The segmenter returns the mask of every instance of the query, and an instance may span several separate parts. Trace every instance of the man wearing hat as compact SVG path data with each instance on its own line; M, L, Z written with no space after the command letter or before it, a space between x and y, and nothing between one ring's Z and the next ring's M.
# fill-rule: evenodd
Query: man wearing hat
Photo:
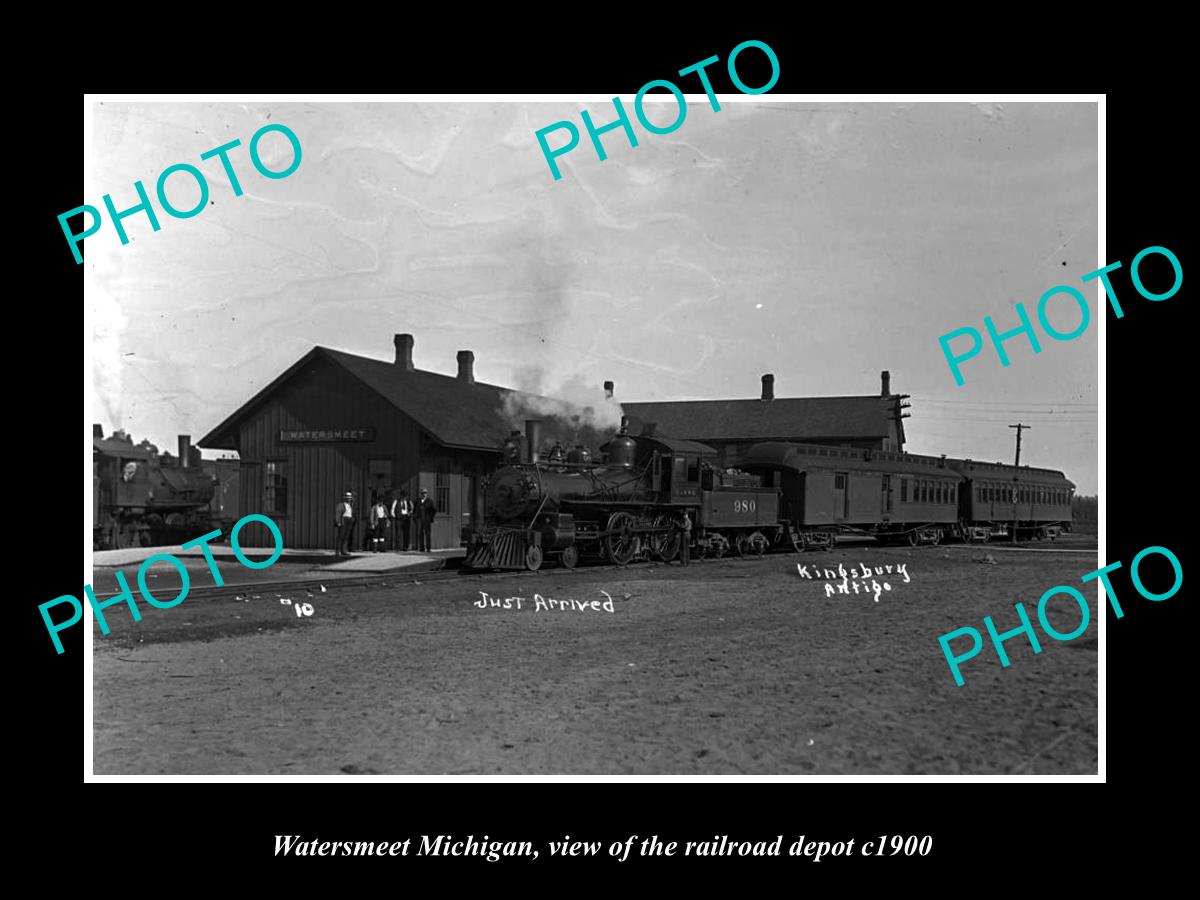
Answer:
M337 535L337 556L350 556L349 548L352 544L351 537L354 525L353 502L353 493L348 491L344 495L343 500L335 507L335 527Z
M431 527L438 510L434 501L429 497L427 489L423 488L420 491L420 498L417 505L419 532L419 551L427 552L431 550Z
M411 528L414 506L406 490L401 490L398 499L393 500L391 514L394 523L393 530L394 549L405 551L412 549L411 534Z

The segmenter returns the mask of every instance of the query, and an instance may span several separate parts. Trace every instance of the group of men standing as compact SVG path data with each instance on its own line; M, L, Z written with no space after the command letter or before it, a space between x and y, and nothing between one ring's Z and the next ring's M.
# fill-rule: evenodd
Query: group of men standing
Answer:
M376 552L414 550L427 553L431 548L431 530L433 521L439 510L426 489L421 488L419 500L414 503L404 489L388 503L382 496L378 498L366 517L369 525L365 548ZM347 491L335 509L337 556L350 556L356 519L354 494Z

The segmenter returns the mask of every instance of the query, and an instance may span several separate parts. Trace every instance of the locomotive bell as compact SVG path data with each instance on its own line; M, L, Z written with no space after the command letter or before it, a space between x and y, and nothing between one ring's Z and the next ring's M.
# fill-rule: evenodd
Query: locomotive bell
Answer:
M591 455L589 450L582 445L576 445L567 455L567 462L573 464L586 465L591 463Z

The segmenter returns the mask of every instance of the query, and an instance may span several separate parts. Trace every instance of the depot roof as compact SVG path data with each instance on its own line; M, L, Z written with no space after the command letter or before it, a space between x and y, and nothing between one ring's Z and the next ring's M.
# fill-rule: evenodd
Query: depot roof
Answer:
M512 422L504 413L504 397L514 395L539 400L543 398L479 381L468 382L456 377L417 369L409 370L392 362L368 358L318 345L197 442L201 446L211 449L236 449L239 424L289 380L305 370L314 360L321 359L343 369L417 423L444 446L500 452L503 442L512 430Z

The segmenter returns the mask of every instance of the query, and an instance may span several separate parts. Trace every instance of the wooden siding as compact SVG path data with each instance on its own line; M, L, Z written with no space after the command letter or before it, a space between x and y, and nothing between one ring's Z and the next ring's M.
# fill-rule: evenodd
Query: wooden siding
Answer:
M458 547L461 524L470 524L476 475L490 466L489 454L441 448L412 420L344 370L324 360L314 359L307 371L299 373L251 413L240 425L238 447L241 458L240 505L243 515L256 512L270 516L281 529L285 547L310 549L335 547L334 509L346 490L355 493L355 549L361 549L372 497L368 474L371 460L390 460L392 468L391 490L406 489L413 500L424 486L436 497L437 471L443 471L451 484L452 505L441 511L433 526L434 547ZM324 443L280 443L280 430L352 429L366 427L375 429L372 441ZM287 464L287 514L269 514L264 508L266 465L271 460ZM271 538L265 526L251 522L239 535L239 542L248 546L270 546Z

